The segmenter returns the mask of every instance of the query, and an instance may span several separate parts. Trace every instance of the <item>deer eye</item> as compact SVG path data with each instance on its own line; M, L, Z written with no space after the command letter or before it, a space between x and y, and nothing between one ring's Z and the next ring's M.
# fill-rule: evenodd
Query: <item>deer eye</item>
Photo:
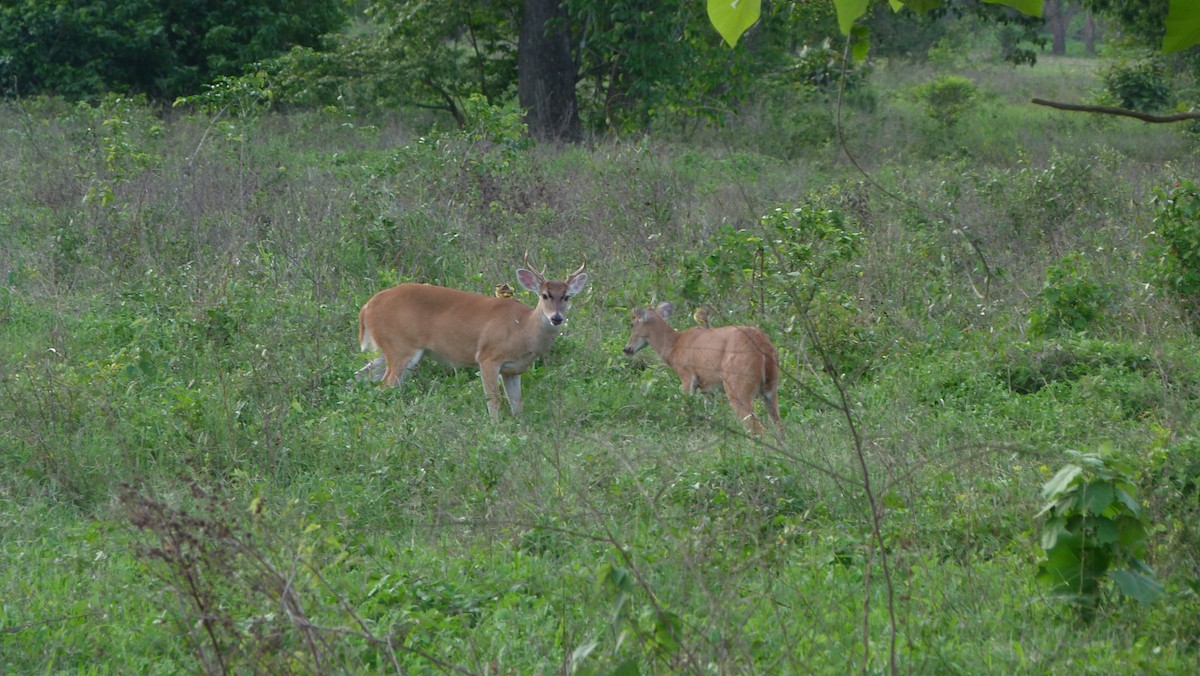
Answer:
M564 302L569 300L570 298L570 296L568 295L564 295L563 300Z
M543 293L542 296L542 298L547 300L550 299L550 295L547 293Z

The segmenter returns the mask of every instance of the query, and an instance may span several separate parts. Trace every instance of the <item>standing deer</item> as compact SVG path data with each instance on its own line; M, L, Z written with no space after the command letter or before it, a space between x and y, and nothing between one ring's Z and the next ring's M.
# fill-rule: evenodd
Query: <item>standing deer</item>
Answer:
M673 312L673 303L665 302L655 308L634 309L631 335L624 349L625 354L632 355L648 344L679 375L685 394L723 389L735 413L749 431L756 434L762 432L762 426L754 412L753 400L757 396L762 396L771 419L778 425L780 420L777 395L779 380L778 356L775 347L761 330L750 326L694 327L678 333L665 322Z
M514 299L493 297L432 285L405 283L378 293L363 306L359 315L359 342L361 350L379 349L383 354L358 371L357 379L383 380L385 385L400 386L426 353L454 366L477 365L480 370L489 411L494 419L499 419L501 380L513 415L519 416L522 408L520 378L534 360L550 348L564 321L569 299L583 290L588 280L583 264L564 281L547 281L542 274L523 268L517 270L517 279L524 288L538 294L537 307L530 307ZM530 267L527 254L524 265Z

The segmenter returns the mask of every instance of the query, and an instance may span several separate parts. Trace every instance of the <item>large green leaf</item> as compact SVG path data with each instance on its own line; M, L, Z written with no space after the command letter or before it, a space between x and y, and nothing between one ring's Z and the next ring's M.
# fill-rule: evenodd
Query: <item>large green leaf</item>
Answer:
M1142 603L1152 603L1160 597L1164 590L1163 585L1149 575L1127 570L1121 570L1113 573L1113 578L1124 595Z
M1042 16L1043 12L1043 0L984 0L993 4L999 4L1010 7L1025 14L1033 16Z
M1163 41L1162 48L1164 52L1178 51L1200 43L1200 4L1193 0L1170 0L1168 13L1165 23L1166 31Z
M1095 481L1084 484L1082 488L1079 504L1080 508L1093 515L1100 515L1114 502L1114 492L1112 484L1102 481Z
M1061 469L1052 479L1045 484L1042 490L1042 494L1043 498L1049 498L1061 492L1082 472L1082 468L1076 465L1068 464Z
M850 35L854 22L864 15L869 4L869 0L833 0L836 10L839 26L843 34Z
M735 46L741 35L755 23L760 18L761 0L707 0L707 10L710 21L716 30L731 47Z

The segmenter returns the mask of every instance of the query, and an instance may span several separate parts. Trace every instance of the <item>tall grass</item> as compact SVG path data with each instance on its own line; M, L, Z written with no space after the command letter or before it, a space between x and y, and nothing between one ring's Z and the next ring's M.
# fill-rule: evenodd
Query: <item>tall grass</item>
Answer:
M1197 172L1193 143L1179 129L1090 121L1024 105L1030 89L1079 93L1078 71L964 71L986 95L952 130L938 130L911 99L921 74L877 79L873 108L847 109L844 134L863 176L832 139L809 143L833 114L814 103L789 121L774 111L692 139L602 140L587 148L517 147L450 133L423 137L394 120L359 120L328 112L215 119L116 99L88 108L34 100L2 108L0 243L0 507L0 668L7 670L519 671L876 671L895 663L912 671L1182 670L1195 663L1196 561L1196 406L1200 383L1193 328L1146 280L1151 190ZM357 383L356 311L379 288L410 279L486 293L511 278L526 249L554 275L586 256L593 279L551 352L526 377L524 419L490 422L477 374L427 364L399 391ZM1155 527L1149 557L1168 593L1152 608L1113 599L1087 627L1035 583L1037 497L1069 448L1092 450L1105 440L1136 461L1141 497ZM748 440L722 401L684 396L675 377L657 359L622 356L630 309L653 301L703 302L717 323L759 322L782 349L784 434ZM688 266L713 254L726 233L759 233L762 215L798 203L837 212L864 241L861 253L816 282L810 314L758 264L707 279L703 299L686 300ZM1073 253L1087 257L1086 279L1114 290L1084 330L1034 336L1029 317L1046 309L1048 271Z

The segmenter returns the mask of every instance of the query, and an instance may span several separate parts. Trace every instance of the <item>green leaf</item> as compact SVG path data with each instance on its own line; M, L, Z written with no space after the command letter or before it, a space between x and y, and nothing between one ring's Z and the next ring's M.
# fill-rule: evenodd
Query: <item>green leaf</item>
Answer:
M708 15L711 23L718 32L731 47L735 47L743 33L758 21L761 9L761 0L708 0L707 7Z
M923 14L941 5L943 0L889 0L894 11L899 11L900 7L905 7L919 14Z
M1033 16L1042 16L1043 12L1043 0L985 0L985 2L1007 6L1025 14Z
M1114 500L1114 493L1113 486L1107 482L1091 482L1083 485L1080 497L1079 507L1090 514L1099 515L1103 513Z
M1048 550L1052 549L1057 545L1060 535L1067 533L1065 518L1057 517L1049 520L1043 525L1041 539L1041 544L1042 548Z
M1166 31L1162 45L1162 51L1167 52L1178 51L1200 43L1200 6L1193 0L1170 0L1168 14L1165 20Z
M1105 517L1099 517L1092 520L1091 524L1095 529L1095 542L1101 544L1106 545L1118 542L1119 536L1117 524L1110 519Z
M1156 601L1163 593L1164 589L1161 583L1148 575L1128 570L1121 570L1113 573L1113 578L1124 595L1144 604Z
M1082 468L1076 465L1068 464L1061 469L1052 479L1045 484L1042 490L1042 494L1043 498L1048 498L1061 492L1082 472Z
M836 10L838 19L839 27L843 34L849 35L855 21L862 17L865 13L870 0L833 0Z
M851 57L854 62L862 62L866 60L868 54L870 42L869 38L870 30L865 26L854 26L852 30L854 40L851 49Z

